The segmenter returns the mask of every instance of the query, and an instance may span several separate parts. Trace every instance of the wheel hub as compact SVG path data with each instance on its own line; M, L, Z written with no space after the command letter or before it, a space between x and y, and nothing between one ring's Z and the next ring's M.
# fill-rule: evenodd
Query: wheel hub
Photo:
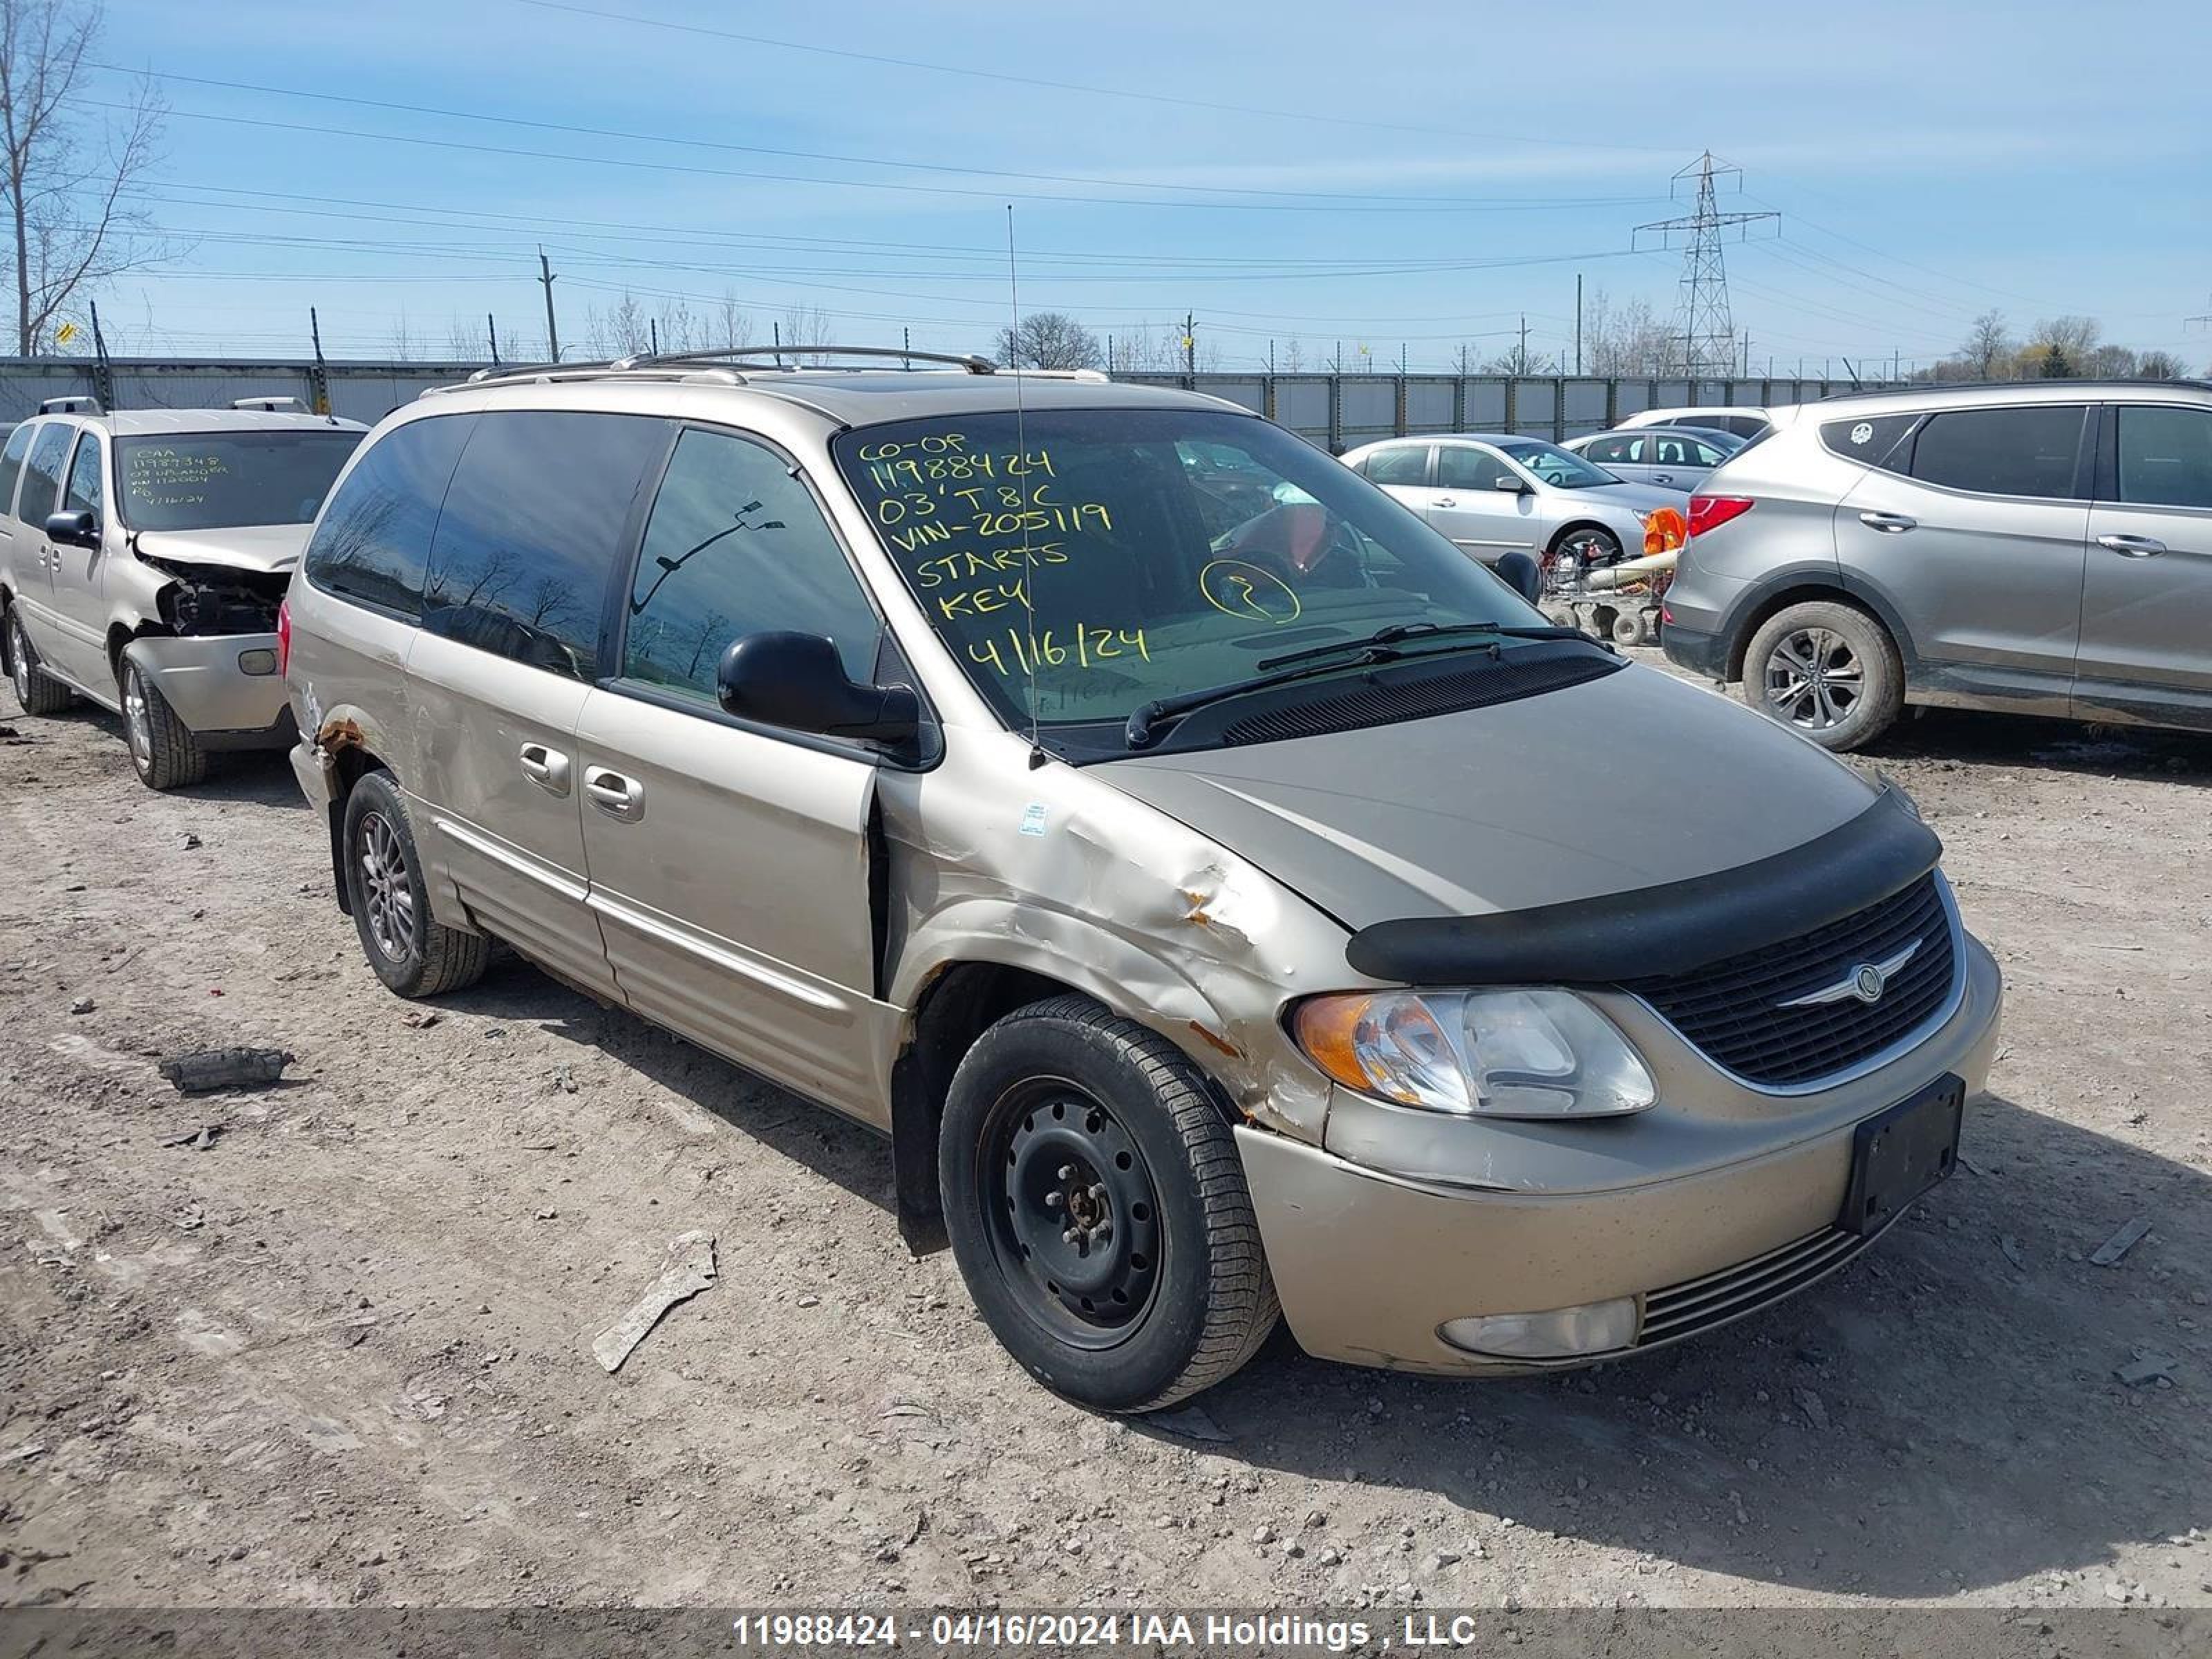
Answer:
M1158 1201L1135 1141L1104 1108L1079 1095L1056 1088L1036 1095L1009 1114L1009 1131L994 1164L1005 1178L1000 1191L1002 1246L1012 1264L1042 1291L1055 1323L1095 1339L1128 1325L1143 1311L1158 1281L1159 1248Z
M142 676L135 665L126 668L125 684L126 721L132 749L143 758L149 757L151 753L150 718Z
M1826 730L1847 720L1857 707L1863 688L1864 671L1847 640L1827 629L1807 629L1789 635L1778 643L1765 666L1765 690L1770 703L1788 722L1807 730Z
M413 950L414 899L404 857L393 829L380 812L369 812L362 817L360 860L363 878L366 920L372 937L383 954L395 962L406 962Z

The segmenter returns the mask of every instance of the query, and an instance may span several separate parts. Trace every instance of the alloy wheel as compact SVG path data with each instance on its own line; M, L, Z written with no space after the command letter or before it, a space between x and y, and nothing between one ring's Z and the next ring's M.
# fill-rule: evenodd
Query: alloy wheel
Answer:
M365 916L370 933L380 951L395 963L406 963L415 953L415 901L404 853L395 828L380 812L370 811L362 817L359 858L364 878Z
M19 703L27 708L31 694L31 671L28 654L28 644L19 618L11 611L8 618L9 647L11 681Z
M1787 723L1806 731L1826 731L1844 724L1856 713L1864 690L1865 668L1847 639L1827 628L1809 628L1786 634L1771 652L1764 670L1765 695L1769 707Z
M123 688L127 732L131 748L142 769L151 765L153 752L152 726L147 691L141 672L135 664L126 664Z

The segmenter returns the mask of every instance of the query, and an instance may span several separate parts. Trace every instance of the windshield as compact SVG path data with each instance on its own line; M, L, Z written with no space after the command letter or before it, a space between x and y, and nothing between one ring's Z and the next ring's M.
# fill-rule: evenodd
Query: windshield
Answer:
M182 531L311 522L337 474L364 434L351 429L270 430L123 438L116 443L122 520L138 531Z
M1256 418L1183 409L1061 410L1030 411L1019 441L1012 411L890 423L841 434L832 451L900 574L975 684L1012 727L1027 729L1032 704L1041 727L1121 722L1141 705L1250 678L1277 658L1409 623L1541 625L1543 618L1494 577L1373 485L1279 427Z
M1531 440L1499 441L1495 447L1548 485L1570 489L1620 483L1625 481L1574 453L1547 442Z

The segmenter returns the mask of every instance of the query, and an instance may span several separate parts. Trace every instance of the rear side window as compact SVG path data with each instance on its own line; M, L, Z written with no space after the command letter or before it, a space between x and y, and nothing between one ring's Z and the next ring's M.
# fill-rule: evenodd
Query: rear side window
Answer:
M691 428L682 434L654 501L630 598L623 672L625 678L661 686L711 705L716 702L716 671L722 651L738 636L763 631L790 630L826 636L836 645L848 677L863 683L874 678L881 624L811 493L781 457L758 444L721 433Z
M56 422L41 428L29 452L18 516L27 525L37 527L55 510L59 493L62 471L74 428L64 423Z
M425 629L529 665L587 682L599 678L599 639L610 582L626 552L625 531L648 476L667 449L668 423L651 417L532 410L481 413L447 489L430 550L421 615Z
M0 514L4 514L11 507L26 455L39 428L27 423L17 427L9 435L3 452L0 452Z
M2184 407L2124 406L2118 410L2118 495L2121 502L2212 509L2212 410Z
M101 442L88 433L79 443L75 453L67 481L64 510L71 512L89 511L98 519L104 515L105 501Z
M1912 447L1908 437L1921 417L1917 412L1872 417L1856 417L1825 422L1820 429L1822 444L1832 453L1869 466L1906 475L1911 472Z
M477 416L464 415L417 420L398 427L372 443L337 487L317 525L304 556L304 574L318 587L412 619L421 615L427 559L441 501Z
M1929 417L1915 438L1911 476L1927 483L1977 493L2053 499L2072 498L2084 411L2080 405L2017 405L2010 407L1940 412Z
M1609 437L1596 441L1583 447L1580 453L1588 459L1601 465L1635 462L1640 452L1640 440L1624 437Z
M1429 450L1425 445L1400 446L1377 452L1369 457L1363 466L1366 477L1372 482L1381 485L1419 486L1425 483Z

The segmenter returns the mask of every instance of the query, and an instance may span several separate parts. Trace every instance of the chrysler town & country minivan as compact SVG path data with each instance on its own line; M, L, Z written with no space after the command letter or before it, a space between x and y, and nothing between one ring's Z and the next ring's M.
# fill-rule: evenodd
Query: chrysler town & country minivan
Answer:
M889 1137L903 1224L946 1235L984 1319L1035 1377L1093 1407L1142 1412L1187 1397L1243 1364L1281 1317L1316 1355L1433 1373L1522 1372L1635 1354L1756 1311L1847 1262L1952 1167L1964 1103L1984 1081L1999 1016L1997 968L1967 933L1912 805L1763 719L1564 629L1373 485L1264 419L1202 396L957 361L933 371L791 370L725 355L503 374L433 393L386 418L335 486L289 593L285 626L301 783L327 819L337 886L374 970L400 995L434 996L480 974L492 942Z

